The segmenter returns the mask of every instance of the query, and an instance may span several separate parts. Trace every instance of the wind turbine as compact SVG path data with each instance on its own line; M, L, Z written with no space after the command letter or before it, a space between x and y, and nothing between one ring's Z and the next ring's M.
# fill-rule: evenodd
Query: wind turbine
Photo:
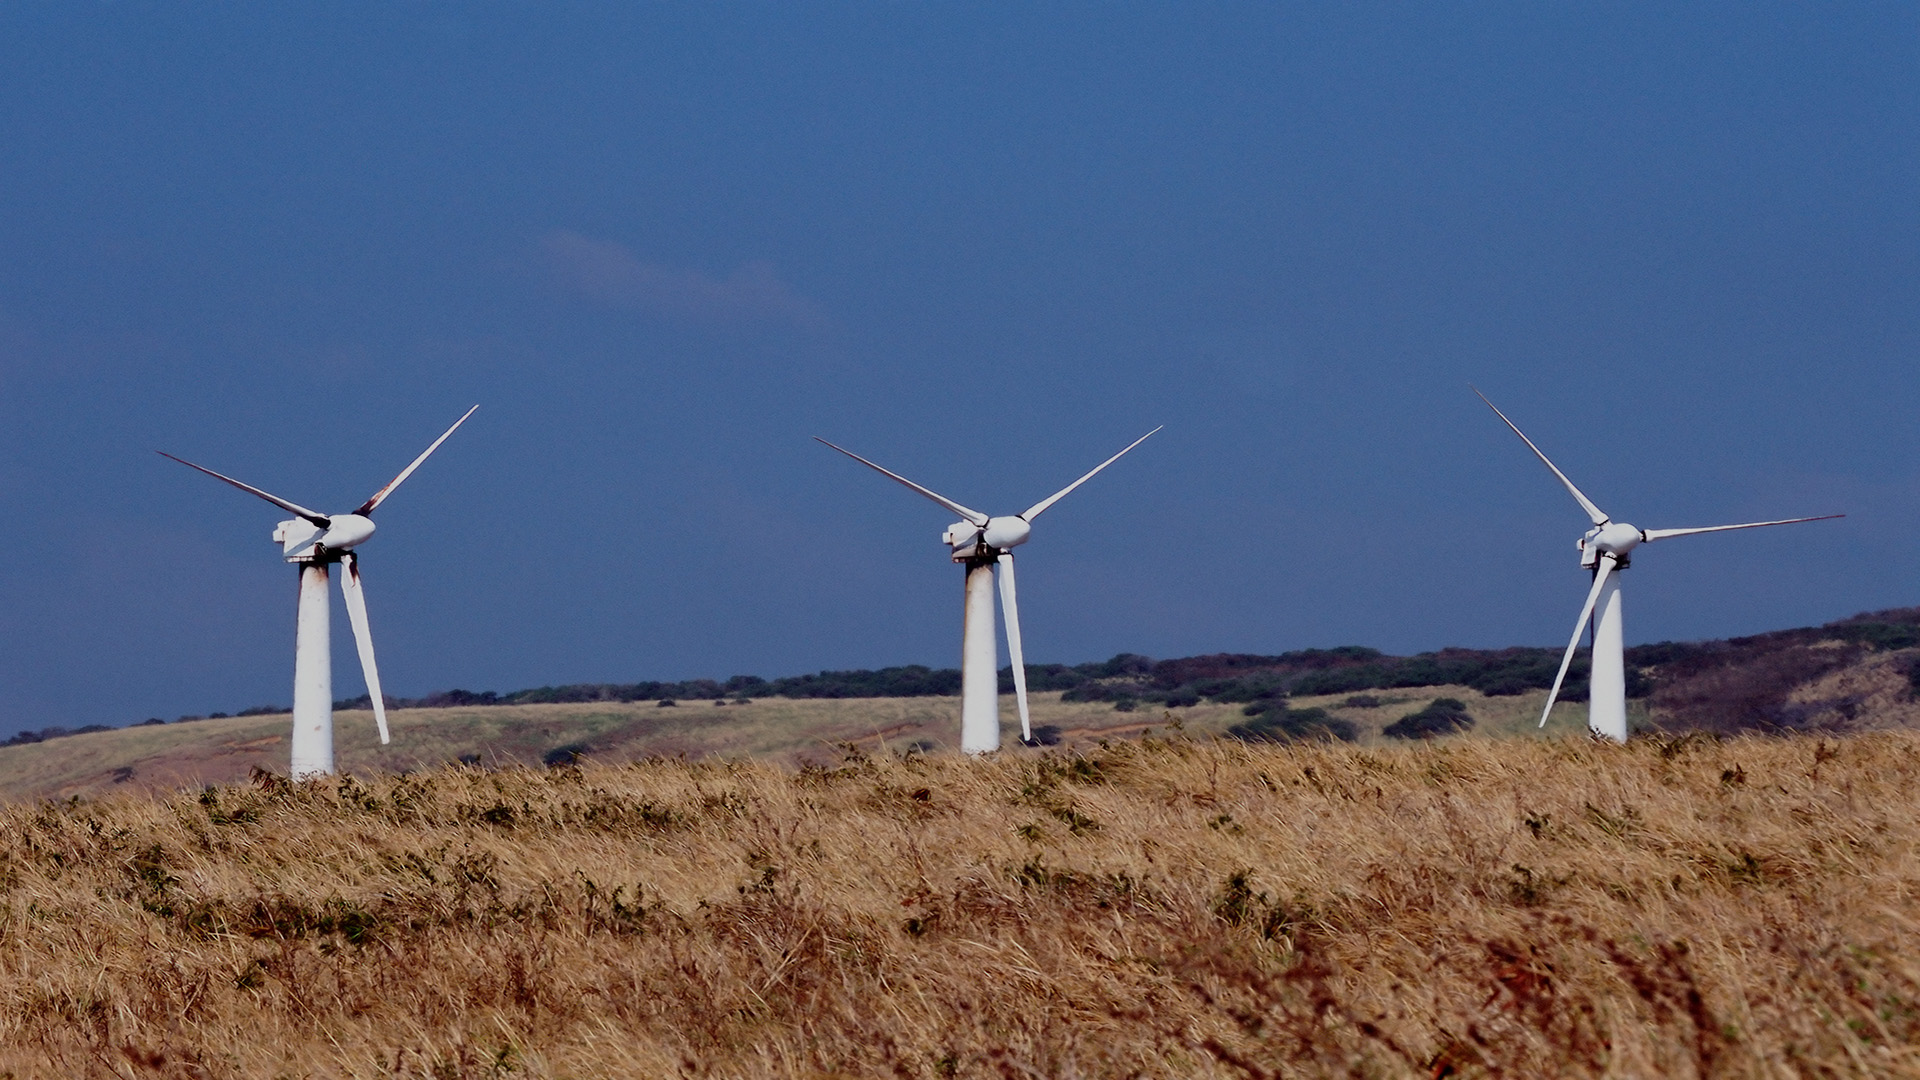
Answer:
M1581 566L1592 572L1592 583L1544 707L1539 726L1544 727L1590 617L1594 619L1589 698L1589 729L1596 735L1618 742L1626 742L1627 727L1622 614L1618 572L1630 567L1629 554L1642 543L1691 535L1841 518L1842 514L1714 526L1666 529L1643 529L1611 518L1573 484L1534 443L1476 388L1474 392L1515 432L1561 482L1589 517L1593 525L1577 542Z
M941 539L952 549L951 560L966 566L962 670L962 751L972 754L995 752L1000 746L996 641L994 631L994 577L997 570L1023 742L1032 740L1017 603L1012 549L1029 541L1033 519L1161 429L1156 427L1063 489L1014 516L990 516L968 508L824 439L815 440L872 468L964 518L948 528Z
M282 545L285 560L300 566L290 775L295 779L334 773L328 580L331 564L343 563L342 589L382 745L390 741L383 699L371 638L356 550L376 531L370 515L478 408L476 404L391 481L349 514L324 515L163 451L159 454L252 494L296 516L277 525L272 538Z

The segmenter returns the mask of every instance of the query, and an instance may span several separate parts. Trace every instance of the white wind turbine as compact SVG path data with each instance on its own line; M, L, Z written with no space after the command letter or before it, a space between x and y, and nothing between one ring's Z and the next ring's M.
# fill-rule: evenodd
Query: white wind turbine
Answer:
M961 516L964 520L949 527L941 538L952 550L952 560L966 566L962 670L962 751L972 754L996 752L1000 744L996 640L994 632L994 574L997 570L1023 742L1032 742L1023 653L1018 616L1012 548L1028 542L1034 518L1162 428L1156 427L1063 489L1014 516L990 516L968 508L830 442L815 439L877 471Z
M1562 483L1594 523L1578 542L1581 566L1592 571L1593 581L1543 710L1540 726L1544 727L1588 621L1593 618L1589 700L1589 728L1594 734L1619 742L1626 742L1627 726L1622 613L1618 572L1629 568L1629 554L1641 543L1690 535L1841 518L1841 514L1715 526L1646 530L1612 519L1572 483L1517 426L1475 388L1475 393L1517 434Z
M372 536L376 528L369 515L439 447L478 408L476 404L390 482L349 514L324 515L163 451L158 453L267 501L297 517L278 524L272 538L282 545L285 560L300 565L290 774L295 780L334 772L328 579L330 564L344 563L341 585L382 745L390 741L355 549Z

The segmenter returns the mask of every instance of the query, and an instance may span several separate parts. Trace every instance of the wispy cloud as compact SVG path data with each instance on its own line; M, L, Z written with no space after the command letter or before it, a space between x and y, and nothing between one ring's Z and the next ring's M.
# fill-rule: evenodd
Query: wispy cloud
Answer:
M771 263L759 261L745 263L722 280L695 270L670 267L642 261L621 244L568 231L555 231L542 238L541 245L550 268L566 286L589 298L611 306L643 311L673 320L730 326L781 324L811 329L823 327L827 320L814 303L799 295L778 277Z

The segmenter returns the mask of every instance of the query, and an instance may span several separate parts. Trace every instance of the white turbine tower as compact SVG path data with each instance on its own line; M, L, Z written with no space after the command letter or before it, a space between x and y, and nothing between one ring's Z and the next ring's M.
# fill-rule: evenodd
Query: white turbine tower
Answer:
M1622 613L1618 572L1629 568L1629 554L1642 543L1682 536L1841 518L1841 514L1715 526L1645 530L1612 519L1572 483L1506 415L1475 389L1476 393L1550 469L1589 516L1593 526L1577 542L1581 566L1592 571L1593 581L1543 710L1540 726L1544 727L1590 617L1593 621L1589 700L1589 728L1595 734L1621 743L1627 740L1627 725Z
M821 438L816 440L877 471L961 516L964 520L949 527L941 539L952 548L952 560L966 566L962 670L962 751L972 754L996 752L1000 744L997 667L997 644L994 632L994 575L997 568L1023 743L1032 741L1018 613L1012 548L1028 542L1034 518L1162 428L1156 427L1063 489L1014 516L990 516L968 508Z
M334 772L328 580L330 564L344 563L341 585L382 745L390 741L355 548L371 537L376 529L369 515L439 447L478 408L476 404L405 469L351 513L324 515L163 451L162 455L268 501L297 517L278 524L272 538L282 546L285 559L300 566L290 774L295 780Z

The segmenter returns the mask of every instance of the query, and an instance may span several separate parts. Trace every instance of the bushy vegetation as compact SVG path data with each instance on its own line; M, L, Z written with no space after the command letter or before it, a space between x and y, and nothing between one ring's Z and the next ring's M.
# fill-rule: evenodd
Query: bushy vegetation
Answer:
M1283 1077L1912 1075L1920 1061L1920 973L1912 964L1920 738L1881 734L1828 743L1809 738L1460 742L1365 750L1337 743L1266 745L1122 740L1095 754L864 757L803 770L675 761L494 771L454 768L388 778L291 784L276 776L162 799L128 796L0 809L0 1072L17 1076L710 1077Z
M62 737L115 730L107 725L94 724L72 729L58 726L50 726L42 729L21 731L1 742L0 746L28 745Z
M1032 692L1063 691L1067 701L1111 702L1125 710L1140 706L1180 707L1206 700L1225 703L1261 703L1296 695L1462 684L1496 696L1550 686L1559 653L1540 649L1472 650L1452 649L1410 657L1390 657L1368 647L1348 647L1306 650L1273 656L1223 654L1164 661L1126 652L1101 663L1027 665L1027 684ZM731 698L858 698L952 696L960 694L960 670L911 665L874 670L829 671L770 680L740 675L722 682L703 680L542 687L502 694L453 690L415 699L388 697L389 708L417 708ZM1578 663L1561 696L1570 701L1584 698L1585 661ZM369 700L364 695L335 703L337 708L366 708ZM1000 692L1013 692L1011 668L999 672Z
M1650 702L1663 727L1672 730L1705 730L1728 734L1740 731L1836 731L1848 729L1871 695L1867 687L1832 695L1807 693L1808 686L1881 654L1920 647L1920 609L1897 609L1859 615L1821 627L1797 629L1706 643L1662 643L1627 650L1629 666L1643 669L1653 686ZM1917 685L1915 663L1909 658L1904 669L1904 696L1911 699Z
M1551 686L1561 656L1557 650L1521 648L1497 650L1450 649L1407 657L1391 657L1369 648L1353 646L1336 649L1302 651L1271 656L1223 654L1154 663L1138 657L1117 657L1093 673L1094 665L1051 672L1049 689L1064 689L1067 701L1130 701L1175 707L1203 700L1232 703L1265 701L1290 696L1314 696L1445 685L1468 686L1490 696L1512 695ZM1560 696L1566 700L1583 700L1586 695L1586 659L1578 657Z
M1358 737L1357 727L1349 721L1335 717L1322 708L1294 709L1279 700L1267 703L1247 706L1245 712L1250 718L1227 729L1230 738L1251 742L1333 741L1352 742Z
M1442 697L1436 699L1418 711L1410 713L1384 728L1381 733L1391 738L1425 740L1469 730L1475 722L1463 702L1454 698Z
M932 669L919 664L872 670L824 671L819 673L770 680L741 674L723 681L700 679L675 682L652 681L624 684L574 684L533 688L506 693L450 690L418 698L386 697L388 708L433 708L507 705L741 699L775 697L814 699L951 696L960 694L959 669ZM364 695L336 702L336 709L369 708L370 699Z

